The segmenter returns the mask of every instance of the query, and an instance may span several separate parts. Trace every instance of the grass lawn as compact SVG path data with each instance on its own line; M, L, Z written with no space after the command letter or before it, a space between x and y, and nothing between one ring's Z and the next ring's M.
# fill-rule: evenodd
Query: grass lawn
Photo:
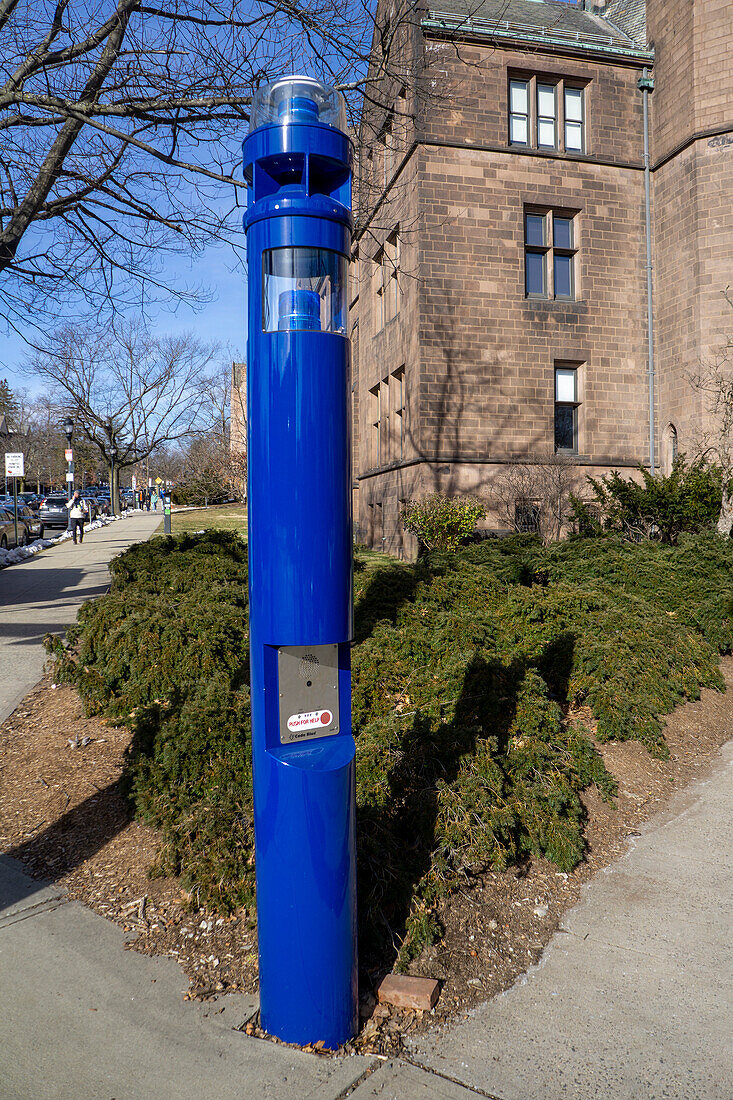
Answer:
M198 508L189 511L173 512L171 517L172 523L172 534L177 535L213 528L230 531L236 531L246 537L247 523L247 514L246 505L240 502ZM154 534L163 534L164 527L163 520L161 515L161 523Z

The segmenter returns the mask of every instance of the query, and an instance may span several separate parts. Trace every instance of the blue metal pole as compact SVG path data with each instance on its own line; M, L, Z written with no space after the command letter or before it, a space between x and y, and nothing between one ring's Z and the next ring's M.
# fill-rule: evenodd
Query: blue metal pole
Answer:
M251 690L261 1020L262 1028L284 1040L304 1044L321 1040L333 1049L356 1034L357 1014L354 746L351 728L352 538L350 418L350 348L347 333L347 271L351 237L351 143L345 133L344 105L339 93L311 79L292 76L259 91L253 104L250 131L242 149L249 197L245 220L249 268L248 377L248 508Z

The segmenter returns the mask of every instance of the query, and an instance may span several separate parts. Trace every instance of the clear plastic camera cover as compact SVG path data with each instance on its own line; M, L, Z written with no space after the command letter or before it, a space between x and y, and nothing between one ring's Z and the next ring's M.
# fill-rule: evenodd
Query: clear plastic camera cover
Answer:
M344 99L337 90L313 78L305 76L287 76L257 90L253 98L250 117L249 132L268 124L287 125L300 122L321 122L347 133L346 111Z

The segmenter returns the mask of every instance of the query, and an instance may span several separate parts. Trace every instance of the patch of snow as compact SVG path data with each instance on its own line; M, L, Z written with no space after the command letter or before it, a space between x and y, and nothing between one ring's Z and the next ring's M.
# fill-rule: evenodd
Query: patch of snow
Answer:
M68 530L64 530L57 536L51 539L47 538L37 539L30 545L9 550L0 549L0 569L25 561L40 551L64 541L71 539L73 534ZM85 525L85 533L123 519L130 513L126 512L121 515L113 516L101 516L94 521Z

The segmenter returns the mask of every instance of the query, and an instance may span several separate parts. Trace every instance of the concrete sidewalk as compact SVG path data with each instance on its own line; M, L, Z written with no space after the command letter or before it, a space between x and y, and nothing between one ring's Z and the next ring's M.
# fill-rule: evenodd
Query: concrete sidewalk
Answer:
M82 544L74 545L70 539L47 549L24 562L0 570L0 721L4 721L42 676L46 655L41 642L47 632L60 633L74 621L81 604L103 593L109 584L108 562L132 543L148 539L161 521L160 513L131 513L119 520L86 533Z
M733 1090L733 742L728 742L705 777L677 794L667 812L648 823L628 854L596 877L584 888L581 902L569 912L538 965L512 989L472 1012L468 1021L412 1043L410 1054L419 1064L502 1100L590 1100L597 1097L618 1100L731 1100ZM401 1100L413 1094L396 1091Z
M256 1003L241 996L224 997L211 1004L183 1001L188 981L175 960L151 959L123 948L127 937L119 927L65 897L56 887L29 879L16 861L0 856L0 982L3 1004L0 1016L0 1097L4 1100L224 1100L284 1100L339 1096L369 1068L370 1060L358 1058L334 1060L251 1039L238 1030L256 1010Z
M403 1059L387 1063L373 1058L321 1058L245 1036L241 1029L257 1005L244 997L228 996L206 1005L182 1001L187 982L176 962L125 951L123 930L67 898L52 885L30 880L17 862L0 856L0 987L4 993L0 1023L0 1096L5 1100L136 1100L153 1096L163 1100L254 1099L273 1100L469 1100L476 1096L513 1100L728 1100L733 1094L731 1035L731 892L733 876L730 841L733 743L728 744L706 776L678 796L668 813L647 825L631 852L592 881L535 968L510 991L473 1011L467 1020L414 1041Z

